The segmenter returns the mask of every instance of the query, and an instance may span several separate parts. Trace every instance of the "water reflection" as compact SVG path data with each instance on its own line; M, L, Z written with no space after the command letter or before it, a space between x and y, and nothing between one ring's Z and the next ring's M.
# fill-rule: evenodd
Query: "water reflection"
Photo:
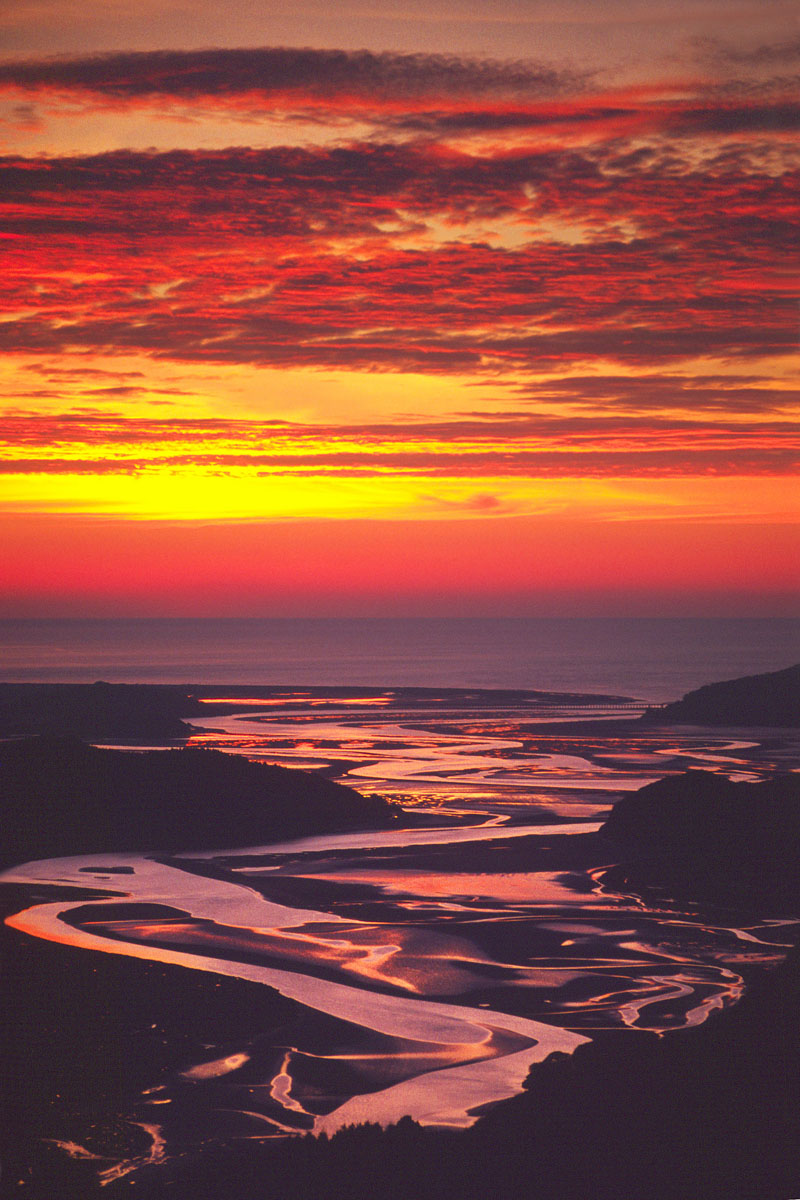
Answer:
M618 719L638 716L644 706L633 703L596 705L509 702L503 693L412 693L391 690L349 697L299 692L247 697L247 710L236 714L233 698L225 698L222 713L209 712L208 727L191 738L191 744L243 754L252 759L321 771L339 781L409 803L444 805L488 802L518 820L520 807L526 820L534 803L569 818L604 814L616 793L637 789L656 778L692 767L723 770L733 779L755 779L782 766L782 748L734 739L722 732L693 731L676 738L675 732L629 725L622 734L615 731ZM593 727L574 727L575 717L592 717Z
M277 1029L254 1027L240 1042L209 1045L145 1089L127 1120L149 1141L143 1150L102 1166L106 1182L217 1139L285 1137L308 1131L329 1132L359 1119L388 1123L408 1114L432 1126L463 1127L475 1120L477 1109L517 1093L532 1065L557 1049L568 1052L601 1029L670 1031L697 1024L740 997L748 972L781 959L788 931L769 914L726 914L613 891L604 878L608 850L596 833L614 797L669 772L700 764L738 778L757 778L774 770L784 748L725 736L652 730L536 731L529 708L472 701L459 708L452 694L406 708L396 693L384 692L348 698L302 694L247 698L244 714L208 715L215 728L198 733L191 741L270 762L319 768L331 777L402 800L422 822L416 828L310 837L255 848L159 859L138 855L96 856L32 863L5 873L4 880L37 889L44 883L81 886L83 897L34 903L8 920L14 928L53 941L262 983L296 1002L295 1017ZM65 1152L80 1156L94 1153L64 1139ZM214 703L235 707L224 695Z
M245 1043L214 1046L145 1090L129 1121L152 1132L158 1161L219 1137L288 1137L304 1131L329 1132L360 1118L389 1123L408 1113L424 1123L457 1128L471 1123L480 1107L518 1092L531 1065L556 1049L568 1052L598 1029L667 1030L697 1024L742 994L742 970L776 961L782 954L783 929L764 921L740 929L608 891L603 882L591 831L567 835L562 826L518 827L503 825L361 835L367 846L346 846L357 834L305 840L246 854L160 861L136 855L56 860L27 865L5 874L13 882L97 885L97 900L66 899L32 906L8 921L18 930L93 950L139 957L260 982L299 1002L298 1017L278 1030L254 1028ZM109 1181L153 1161L153 1149L104 1168ZM125 891L110 896L109 882Z

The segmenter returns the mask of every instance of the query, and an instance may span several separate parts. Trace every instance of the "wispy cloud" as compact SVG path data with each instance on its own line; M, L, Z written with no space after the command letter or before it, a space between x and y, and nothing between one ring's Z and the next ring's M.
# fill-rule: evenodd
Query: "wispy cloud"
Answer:
M8 314L0 326L0 345L6 352L131 351L183 361L441 372L530 369L600 361L646 368L693 359L743 360L794 354L797 344L795 283L788 265L800 241L796 171L768 172L741 150L692 165L675 151L629 149L614 141L586 147L468 153L425 145L356 144L345 147L147 154L128 152L54 159L7 159L0 163L0 230L6 242Z
M584 87L588 73L525 61L512 62L431 54L407 54L278 47L235 49L222 48L197 51L156 51L0 63L0 85L30 89L68 91L118 99L151 97L196 98L243 96L284 97L331 101L339 98L378 101L410 101L427 96L477 97L552 96Z
M706 420L653 415L645 421L620 415L547 415L518 412L434 420L408 418L401 423L309 424L283 421L147 418L98 413L70 412L48 415L22 411L8 413L0 424L0 442L6 454L0 471L5 474L124 474L169 470L308 476L457 478L519 478L716 475L792 473L800 464L800 434L792 419L720 422L714 415ZM494 505L482 499L487 514Z
M464 482L443 500L462 513L490 516L509 512L500 480L787 476L797 470L800 396L789 367L797 351L796 253L800 243L799 158L791 133L800 121L800 103L787 89L731 91L725 80L675 81L606 92L586 73L524 62L281 48L127 54L0 64L0 85L20 121L48 112L111 107L135 113L187 104L203 114L284 114L287 144L12 156L0 160L0 217L6 296L0 344L8 359L38 365L37 389L17 399L2 424L5 476L207 475L257 483L266 478L418 482L423 503L430 480ZM371 418L325 419L325 384L317 383L310 418L266 421L222 412L192 418L162 407L192 395L177 381L152 388L148 363L158 372L218 372L401 376L449 387L481 382L477 405L418 401L411 381L403 415L376 400ZM292 117L311 113L323 131L314 145L300 139ZM777 61L779 51L764 49L758 62ZM303 411L302 401L274 412Z

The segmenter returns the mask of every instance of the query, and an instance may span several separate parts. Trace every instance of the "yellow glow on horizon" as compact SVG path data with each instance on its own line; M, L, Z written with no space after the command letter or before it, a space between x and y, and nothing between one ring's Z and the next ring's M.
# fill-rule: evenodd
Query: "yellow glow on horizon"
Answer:
M0 513L114 516L137 522L277 522L338 519L408 520L491 519L507 516L570 516L589 520L623 522L657 519L691 521L794 523L800 500L800 480L784 477L681 477L670 479L511 479L500 477L434 479L387 474L362 477L276 474L257 476L183 470L179 473L19 475L5 476L0 489Z

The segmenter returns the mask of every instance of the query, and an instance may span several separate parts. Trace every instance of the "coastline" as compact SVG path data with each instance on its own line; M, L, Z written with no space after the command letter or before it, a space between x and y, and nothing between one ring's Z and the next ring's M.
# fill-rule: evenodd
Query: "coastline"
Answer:
M523 1094L494 1105L471 1128L456 1134L419 1128L409 1117L384 1133L370 1126L313 1140L291 1137L280 1145L236 1120L199 1157L190 1150L166 1156L156 1121L122 1119L138 1089L147 1094L162 1076L181 1072L175 1053L192 1051L239 1055L238 1045L261 1035L251 1029L254 1010L272 1025L297 1020L297 1005L267 988L255 1009L246 998L259 985L152 962L130 962L69 947L32 943L6 927L1 939L39 981L26 986L22 967L17 992L30 1000L11 1022L8 1033L12 1086L24 1100L5 1124L30 1160L26 1167L12 1146L6 1162L35 1173L17 1192L46 1200L57 1194L84 1200L105 1181L119 1188L135 1181L138 1195L192 1200L200 1193L215 1200L263 1200L265 1174L299 1200L399 1196L400 1156L414 1161L414 1196L484 1196L502 1180L502 1196L566 1200L629 1195L636 1200L680 1200L695 1192L705 1200L789 1200L800 1172L787 1130L797 1125L797 1108L773 1054L777 1028L788 1066L800 1057L793 1021L800 1006L797 953L773 973L746 970L745 999L701 1028L657 1036L625 1029L592 1032L592 1043L533 1067ZM124 1055L118 1059L117 1093L98 1088L97 1069L84 1061L99 1050L95 1027L112 1031L102 1057L111 1063L133 1027L145 1038L137 1065L147 1065L147 1080L135 1072L123 1081ZM100 980L108 1012L91 1003L69 1011L70 1032L50 1059L45 1049L63 1029L48 982L57 975L64 960L68 995L86 993ZM639 866L594 878L618 892L662 892L666 882L645 856ZM776 896L760 884L757 871L744 895L722 870L710 902L775 906ZM739 1127L741 1144L722 1162L720 1138L701 1145L699 1100L730 1139ZM501 852L505 870L532 869L535 858L522 828ZM454 845L436 852L437 870L469 869L469 854ZM726 1093L728 1066L743 1055L746 1102ZM92 1156L104 1137L120 1150L106 1169ZM45 1115L64 1117L58 1146L47 1140ZM596 859L596 848L587 857L585 839L558 839L575 845L574 863ZM796 891L780 894L788 921L799 916ZM581 1113L580 1149L569 1144L568 1123ZM125 876L111 873L105 895L125 893ZM94 1113L97 1142L85 1142L86 1110ZM178 1018L168 1032L157 1010L161 1003ZM286 880L288 902L303 900L305 890ZM620 731L610 723L592 722L592 736ZM756 1179L754 1164L760 1155L770 1155L769 1169ZM749 1106L770 1111L771 1121L752 1122ZM692 1111L693 1141L676 1127ZM291 841L271 848L307 854L309 848ZM305 1024L321 1029L328 1017L305 1013ZM654 1151L651 1144L668 1129L673 1143ZM358 1120L371 1116L368 1100L352 1110ZM473 847L474 871L486 870L485 859ZM64 1085L55 1104L53 1082L60 1070ZM82 1101L74 1091L81 1078L89 1085ZM691 875L686 878L687 895L700 894ZM69 1138L70 1104L76 1119L74 1136ZM661 1173L644 1191L647 1171ZM313 886L325 897L325 875ZM62 887L51 894L54 901L66 898ZM569 823L549 831L569 833ZM344 1172L348 1191L338 1191ZM417 850L407 848L412 867ZM582 736L579 722L569 735Z

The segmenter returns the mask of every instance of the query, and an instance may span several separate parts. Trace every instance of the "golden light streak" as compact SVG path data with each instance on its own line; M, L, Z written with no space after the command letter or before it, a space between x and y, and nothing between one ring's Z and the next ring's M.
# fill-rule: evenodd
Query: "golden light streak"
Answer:
M472 519L512 515L569 516L598 521L691 520L749 523L759 521L795 523L800 497L800 480L786 477L680 477L667 480L649 479L596 480L583 478L512 480L500 476L432 479L386 475L363 479L314 477L229 475L182 470L178 473L87 475L8 475L0 481L0 512L127 517L135 521L289 521L345 519L410 520ZM741 503L746 488L747 506Z

